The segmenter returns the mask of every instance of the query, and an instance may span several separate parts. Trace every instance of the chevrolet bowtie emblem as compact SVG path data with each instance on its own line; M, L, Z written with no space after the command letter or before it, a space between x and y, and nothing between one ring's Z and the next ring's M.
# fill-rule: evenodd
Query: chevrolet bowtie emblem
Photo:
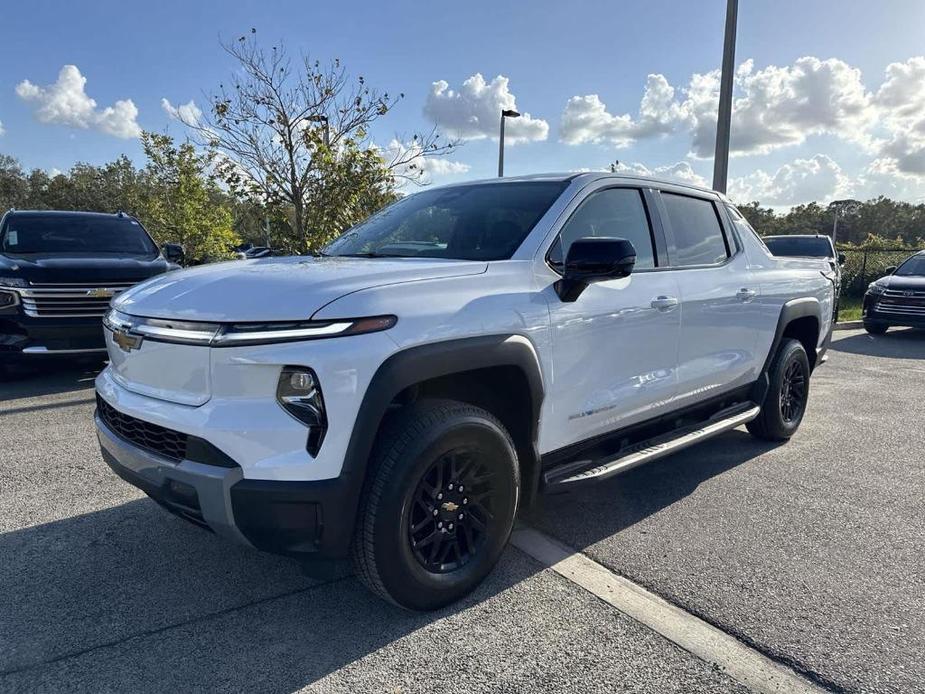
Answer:
M442 509L447 512L452 513L456 511L459 507L459 505L451 501L448 501L442 504Z
M87 297L98 298L111 298L114 294L114 290L107 288L94 288L87 291L86 294Z
M132 335L123 331L115 331L113 334L113 340L122 350L127 352L140 347L144 337L137 335Z

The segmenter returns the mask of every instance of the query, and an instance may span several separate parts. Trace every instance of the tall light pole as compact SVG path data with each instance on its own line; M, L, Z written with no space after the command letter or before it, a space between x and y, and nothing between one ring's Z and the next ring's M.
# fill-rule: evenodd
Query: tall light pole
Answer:
M505 118L515 118L520 117L520 113L514 110L505 109L501 111L500 128L499 149L498 172L498 177L503 177L504 155L505 127Z
M713 189L725 193L727 184L732 102L733 81L735 69L735 52L738 0L727 0L725 27L724 48L723 55L714 162Z
M329 120L327 116L318 114L320 115L311 115L306 117L306 120L310 122L317 122L322 123L323 131L323 142L326 148L330 148Z

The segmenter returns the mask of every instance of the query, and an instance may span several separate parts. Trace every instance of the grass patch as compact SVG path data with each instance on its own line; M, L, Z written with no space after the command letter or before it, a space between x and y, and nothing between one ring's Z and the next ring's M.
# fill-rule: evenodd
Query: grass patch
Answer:
M861 320L862 304L862 299L846 297L841 297L839 304L839 322L852 321Z

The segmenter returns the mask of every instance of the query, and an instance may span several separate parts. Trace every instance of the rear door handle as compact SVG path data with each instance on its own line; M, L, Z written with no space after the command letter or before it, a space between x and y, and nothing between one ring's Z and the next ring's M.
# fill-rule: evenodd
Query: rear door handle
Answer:
M744 302L750 301L752 299L757 295L758 291L748 288L741 288L736 294L737 298Z
M678 305L678 300L676 297L672 297L661 295L652 300L650 304L652 308L663 311L667 311L671 310Z

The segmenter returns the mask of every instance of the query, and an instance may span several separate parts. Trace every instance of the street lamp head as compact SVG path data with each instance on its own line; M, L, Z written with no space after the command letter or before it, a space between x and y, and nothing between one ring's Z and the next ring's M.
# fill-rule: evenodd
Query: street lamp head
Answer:
M517 110L505 109L501 111L502 117L515 118L522 116Z

